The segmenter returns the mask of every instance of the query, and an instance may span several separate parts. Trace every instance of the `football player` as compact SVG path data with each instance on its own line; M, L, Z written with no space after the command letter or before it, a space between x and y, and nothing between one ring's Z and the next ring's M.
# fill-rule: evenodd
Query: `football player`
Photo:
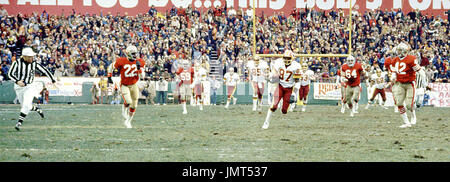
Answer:
M378 94L380 94L382 101L380 101L379 105L386 109L388 108L384 107L384 103L386 102L386 96L384 88L386 87L386 76L385 72L382 72L381 69L377 69L375 74L371 75L370 80L371 84L374 89L373 93L365 109L367 109L372 105L374 104L374 101Z
M415 84L416 76L416 72L420 74L422 77L426 77L424 70L420 66L416 57L412 55L407 54L410 48L406 43L400 43L396 49L396 53L399 57L394 58L394 70L393 77L397 81L394 83L393 92L395 96L395 101L404 123L404 124L398 127L403 128L407 128L413 126L417 121L415 111L415 96L416 82ZM409 120L406 113L406 109L411 110L411 120Z
M344 98L345 98L345 81L344 83L342 77L343 79L344 75L342 71L341 72L342 66L341 69L338 69L337 74L336 84L337 83L341 82L340 83L341 89L340 88L341 98L341 113L345 113L346 101Z
M299 98L302 102L302 112L304 112L306 111L306 107L308 95L310 88L310 86L311 80L315 80L314 72L308 68L308 64L306 62L302 64L302 68L300 73L301 75L300 82L296 84L300 84L301 85L296 87L299 88L298 94L299 96ZM295 104L291 105L294 106L295 106Z
M112 78L112 73L114 69L120 70L121 82L120 80L121 85L120 87L124 103L122 107L122 115L125 119L124 125L128 128L132 128L131 123L137 107L138 103L139 93L139 89L136 83L138 82L140 77L144 79L144 71L145 61L138 57L138 51L137 47L133 45L128 45L125 51L127 57L122 57L118 58L109 66L108 73L108 82L113 84Z
M394 57L396 50L396 46L395 48L394 46L392 50L388 50L387 53L388 56L385 60L384 67L388 74L389 81L387 84L386 88L391 87L393 87L390 89L394 90L394 88L395 78L393 78L395 67L394 68L394 63L395 55ZM394 112L398 113L398 107L394 107ZM395 100L396 102L394 92L392 92L394 99L394 103L396 106Z
M251 82L251 84L253 91L253 111L260 110L261 110L262 99L263 97L266 79L270 70L268 65L265 61L261 61L259 57L257 56L256 56L253 61L249 61L247 65Z
M191 63L187 60L183 60L182 63L182 67L178 68L176 72L180 80L178 87L179 87L180 98L183 109L183 114L187 114L186 104L187 98L191 98L193 82L194 72L194 68L191 67ZM193 100L190 101L193 102Z
M240 79L238 74L236 72L235 74L234 68L229 68L228 72L224 75L224 83L227 87L227 102L225 106L225 108L228 108L231 100L233 97L233 105L235 105L238 99L233 96L236 90L237 84L239 83Z
M205 82L207 77L207 73L206 69L205 69L198 64L196 63L194 67L194 85L195 101L199 106L200 110L203 110L203 104L204 104L203 100L202 95L204 91L204 82Z
M349 107L350 111L350 116L353 117L355 112L356 112L356 106L354 106L358 103L359 99L359 96L361 88L360 89L361 76L364 76L364 71L361 64L358 62L356 60L353 56L349 55L351 56L347 57L346 62L342 67L342 74L344 74L344 76L340 80L346 83L345 94L344 98Z
M271 79L279 80L278 86L275 91L274 95L274 99L272 105L269 109L267 113L266 119L262 127L263 129L267 129L269 127L271 115L277 110L278 105L281 100L283 100L281 112L286 115L290 104L296 102L296 92L300 89L294 86L298 83L300 79L301 73L300 75L301 65L293 60L294 58L294 53L288 49L284 54L283 58L275 60L273 67L271 71L271 74L273 78Z

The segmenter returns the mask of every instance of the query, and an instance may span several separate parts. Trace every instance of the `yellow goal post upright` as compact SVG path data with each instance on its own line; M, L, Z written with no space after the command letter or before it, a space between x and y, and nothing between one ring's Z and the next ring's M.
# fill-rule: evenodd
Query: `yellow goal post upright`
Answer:
M297 57L348 57L352 52L352 0L349 0L349 25L348 29L349 33L348 50L348 54L294 54L296 58ZM254 57L258 56L261 58L278 58L283 57L283 54L256 54L256 9L255 2L258 0L253 0L253 48L252 52Z

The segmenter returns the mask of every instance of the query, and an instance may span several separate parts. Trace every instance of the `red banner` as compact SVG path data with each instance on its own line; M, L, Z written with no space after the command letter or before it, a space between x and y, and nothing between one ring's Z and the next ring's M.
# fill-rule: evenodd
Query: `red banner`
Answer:
M117 13L124 14L133 15L146 13L152 5L159 11L166 12L173 6L180 7L186 7L189 5L201 11L205 10L213 6L223 7L224 5L242 8L246 11L253 4L253 0L0 0L0 6L4 6L10 15L14 15L18 13L27 14L34 12L41 13L45 10L50 14L61 14L63 11L66 15L71 14L73 8L77 13L101 14L99 12L117 14ZM352 0L353 9L362 13L368 10L375 9L388 10L401 8L406 13L416 9L420 10L423 15L438 15L447 20L446 12L450 10L450 0ZM345 9L349 9L349 0L256 0L257 14L263 13L267 15L271 15L275 12L283 12L288 15L294 8L314 7L316 10Z

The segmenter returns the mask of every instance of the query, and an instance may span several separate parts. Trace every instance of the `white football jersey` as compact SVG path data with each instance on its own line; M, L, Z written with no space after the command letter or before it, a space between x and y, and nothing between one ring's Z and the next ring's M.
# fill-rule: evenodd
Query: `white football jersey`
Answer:
M301 70L301 83L300 81L301 86L306 86L310 85L311 81L312 77L313 79L314 73L313 71L308 69L308 70L305 71Z
M195 71L194 75L195 79L195 83L198 84L199 84L203 81L206 81L207 77L207 74L206 69L205 69L202 67L197 70L199 71Z
M376 74L372 74L371 79L371 80L375 82L374 85L375 88L379 89L383 89L385 86L386 82L385 77L386 73L382 71L381 76L379 76L375 73Z
M247 68L249 72L250 80L254 82L264 82L266 77L268 76L269 68L268 64L264 61L259 61L259 62L258 66L254 61L249 61L247 65Z
M287 67L286 67L283 59L282 58L278 58L280 59L275 60L273 68L279 74L280 78L280 85L285 88L289 88L293 87L295 83L294 79L294 75L300 75L301 66L298 62L292 61L291 65L290 65Z
M236 86L238 83L240 79L238 74L233 72L231 73L229 72L224 75L224 79L226 83L227 86Z

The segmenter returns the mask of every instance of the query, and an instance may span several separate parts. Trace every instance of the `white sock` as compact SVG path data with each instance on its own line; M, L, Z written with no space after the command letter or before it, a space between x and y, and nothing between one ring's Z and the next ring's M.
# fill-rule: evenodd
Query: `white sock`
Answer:
M230 99L227 99L227 102L225 107L228 108L228 107L230 103Z
M183 112L186 111L187 111L186 106L186 102L183 102Z
M266 123L270 122L271 115L273 115L271 114L274 112L269 109L267 113L267 114L265 122Z
M415 118L414 119L417 117L416 116L415 110L414 109L411 113L411 119Z
M258 99L257 101L257 99L253 99L253 110L256 110L257 106Z
M302 108L304 111L306 109L306 105L303 105Z
M233 98L233 105L236 105L237 99L238 98Z

